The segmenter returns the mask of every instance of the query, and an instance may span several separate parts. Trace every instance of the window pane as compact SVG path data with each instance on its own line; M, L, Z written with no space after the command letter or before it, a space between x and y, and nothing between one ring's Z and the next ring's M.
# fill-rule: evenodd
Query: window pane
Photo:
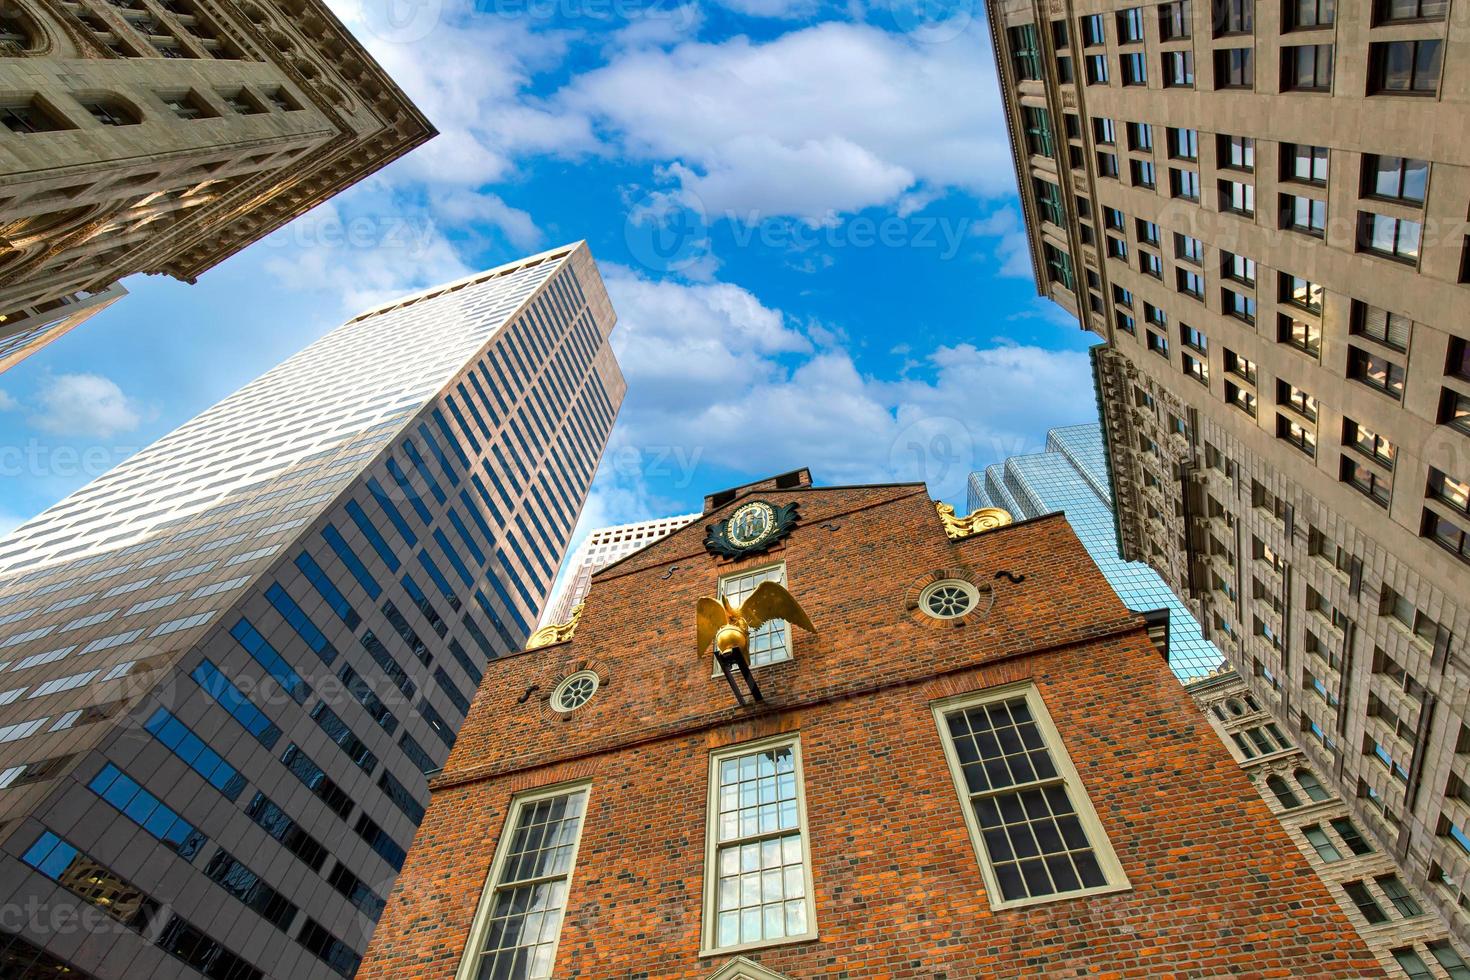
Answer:
M750 632L748 658L750 666L758 666L790 659L789 630L785 620L773 620ZM763 582L770 581L785 585L785 565L772 567L721 579L719 585L719 596L730 599L732 604L739 605Z
M719 759L716 764L716 836L719 846L714 856L713 907L708 913L713 921L713 945L719 947L803 935L809 931L807 880L798 797L795 746L788 744Z
M586 801L586 790L578 790L521 804L515 814L514 825L501 845L503 855L494 887L481 908L478 978L550 979L566 902L573 856L579 838Z
M1100 887L1109 884L1098 849L1073 801L1072 792L1026 695L951 710L942 717L954 758L1000 901L1015 901Z

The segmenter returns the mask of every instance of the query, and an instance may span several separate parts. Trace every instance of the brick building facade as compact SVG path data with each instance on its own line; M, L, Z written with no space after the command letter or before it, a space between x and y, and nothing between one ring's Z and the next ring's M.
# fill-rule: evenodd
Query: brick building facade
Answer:
M592 978L913 978L1072 974L1382 976L1379 965L1151 645L1145 621L1123 607L1060 514L953 540L922 484L813 488L805 470L707 498L704 518L601 572L573 637L491 665L447 766L431 783L432 802L358 976L363 978L581 977ZM696 599L768 577L784 580L818 628L815 636L776 622L752 633L749 647L764 700L742 707L693 636ZM795 528L767 551L731 560L706 550L705 532L751 501L799 505Z

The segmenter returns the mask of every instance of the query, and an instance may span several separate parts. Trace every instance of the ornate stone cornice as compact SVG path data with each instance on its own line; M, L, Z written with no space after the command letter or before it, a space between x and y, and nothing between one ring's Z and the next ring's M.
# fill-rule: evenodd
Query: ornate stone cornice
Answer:
M198 211L188 228L176 228L155 247L142 249L129 258L129 264L148 272L163 273L188 281L435 136L437 130L321 0L285 0L270 4L246 0L214 0L209 11L229 23L233 33L247 38L251 49L282 71L336 129L338 135L282 168L245 181Z

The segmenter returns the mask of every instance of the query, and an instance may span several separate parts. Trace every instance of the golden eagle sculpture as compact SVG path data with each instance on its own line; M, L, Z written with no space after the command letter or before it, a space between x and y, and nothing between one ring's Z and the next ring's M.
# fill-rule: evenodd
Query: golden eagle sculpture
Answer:
M701 655L714 643L717 654L728 654L736 650L747 651L750 632L773 620L785 620L815 635L816 630L802 607L786 588L774 581L764 581L738 607L732 606L727 598L700 597L697 604L697 634L698 650Z

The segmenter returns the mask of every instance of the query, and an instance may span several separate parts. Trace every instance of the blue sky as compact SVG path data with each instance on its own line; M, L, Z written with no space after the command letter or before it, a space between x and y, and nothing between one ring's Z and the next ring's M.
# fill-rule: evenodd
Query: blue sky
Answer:
M1095 418L1084 335L1067 315L1034 295L980 0L887 0L835 3L822 0L366 0L335 0L335 9L442 132L431 143L204 275L195 286L144 276L126 281L133 294L0 378L0 532L30 517L300 348L365 305L569 241L588 239L620 316L613 343L631 387L583 518L583 528L694 510L704 492L807 464L819 483L927 479L935 496L962 505L965 474L1013 453L1040 450L1046 428Z

